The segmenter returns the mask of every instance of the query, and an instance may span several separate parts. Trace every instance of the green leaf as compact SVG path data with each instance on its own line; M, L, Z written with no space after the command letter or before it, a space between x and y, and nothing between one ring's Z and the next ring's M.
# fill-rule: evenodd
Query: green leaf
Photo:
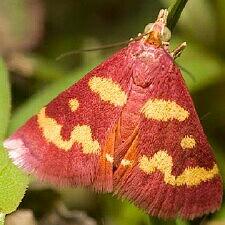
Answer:
M176 221L176 225L190 225L190 222L189 221L181 220L182 219L177 219Z
M6 133L9 120L10 116L11 100L9 82L8 77L8 73L2 59L0 59L0 104L1 108L0 113L0 140L1 142L4 138Z
M150 225L175 225L175 221L173 220L166 220L160 219L156 217L150 217L149 215Z
M123 201L123 207L122 207L120 212L120 216L116 222L117 222L117 224L125 225L136 224L148 224L148 215L144 212L132 204L127 201Z
M8 73L4 64L3 60L0 58L0 103L1 107L0 114L0 143L4 140L7 129L8 124L10 115L11 101L9 80L8 77ZM7 154L4 150L0 148L0 171L5 167L8 162L8 158Z
M0 225L4 225L5 214L1 213L0 214Z
M1 58L0 61L0 103L1 107L0 114L0 212L3 219L3 214L11 213L13 211L17 208L19 203L24 195L28 182L28 177L21 172L18 168L11 163L6 152L2 146L2 142L5 137L9 120L10 114L10 90L9 85L8 74L5 66Z
M26 189L28 184L28 178L29 177L24 174L14 165L8 160L7 164L0 172L0 211L6 214L10 213L14 211L15 211L24 195ZM0 151L4 151L4 149L0 147Z
M221 208L218 212L215 213L214 218L215 221L224 221L225 223L225 204L223 204Z
M187 221L179 219L173 220L165 220L154 217L150 217L149 215L150 225L189 225L191 224Z

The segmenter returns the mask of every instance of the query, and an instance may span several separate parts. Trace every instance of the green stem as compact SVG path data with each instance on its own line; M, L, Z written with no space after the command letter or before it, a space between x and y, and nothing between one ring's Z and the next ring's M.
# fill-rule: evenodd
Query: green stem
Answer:
M169 10L168 20L167 22L167 26L171 31L171 33L174 29L180 17L182 12L185 7L187 2L189 1L187 0L174 0L172 4L170 5L168 10Z

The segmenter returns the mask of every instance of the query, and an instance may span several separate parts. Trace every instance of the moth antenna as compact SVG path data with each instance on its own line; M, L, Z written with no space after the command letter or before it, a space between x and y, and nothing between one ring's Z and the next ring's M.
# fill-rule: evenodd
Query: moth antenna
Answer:
M202 121L206 119L207 117L211 115L211 112L208 112L204 114L200 119Z
M58 61L68 56L79 54L86 52L98 51L100 50L107 49L123 45L130 43L130 42L138 40L145 36L149 35L150 33L153 29L153 27L157 25L156 23L152 23L152 24L147 25L143 34L142 33L138 33L138 36L134 38L130 38L130 40L125 40L127 41L120 42L113 44L105 45L101 47L92 48L77 50L70 51L62 54L56 58L56 61ZM168 15L168 11L165 9L160 11L157 21L158 23L162 23L163 24L163 28L161 28L161 31L163 37L164 27L166 24L167 17ZM167 27L166 30L166 37L165 39L166 41L170 39L171 35L171 34Z
M189 77L193 80L191 81L196 82L195 76L187 69L179 64L177 62L177 64L181 70L187 74L188 76L189 74Z
M121 42L113 43L115 44L104 45L100 47L88 48L87 49L75 50L64 53L60 55L56 58L56 61L58 61L68 56L79 54L86 52L98 51L100 50L113 48L118 46L125 45L133 41L139 40L140 39L146 35L148 35L148 33L142 33L144 34L139 33L137 37L133 38L131 38L128 40Z
M99 47L90 48L86 49L76 50L70 51L62 54L56 58L56 61L61 60L61 59L66 57L69 56L79 54L86 52L98 51L103 49L107 49L119 46L124 45L130 42L130 40L128 40L126 41L120 42L113 44L106 45Z

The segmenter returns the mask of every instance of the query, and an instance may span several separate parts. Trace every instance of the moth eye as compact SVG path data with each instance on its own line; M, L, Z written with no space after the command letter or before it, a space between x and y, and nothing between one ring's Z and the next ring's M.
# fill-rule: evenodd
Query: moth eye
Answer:
M161 36L161 40L164 42L166 42L170 41L171 37L171 31L166 27L165 26L162 37ZM152 27L154 24L155 23L150 23L146 25L144 31L144 33L146 33L150 32Z
M144 33L146 33L150 32L152 27L154 24L155 23L150 23L146 25L144 31Z

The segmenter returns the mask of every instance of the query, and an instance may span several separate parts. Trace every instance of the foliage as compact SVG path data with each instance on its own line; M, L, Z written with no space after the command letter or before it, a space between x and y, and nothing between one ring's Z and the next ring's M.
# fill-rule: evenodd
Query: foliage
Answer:
M9 213L15 210L18 206L18 205L22 198L26 189L28 182L27 176L22 173L16 166L11 163L5 151L2 146L2 142L5 137L9 121L10 113L10 90L8 77L8 73L1 58L0 63L0 103L1 107L0 114L0 161L1 162L0 167L0 185L1 183L0 190L0 221L4 219L4 214Z

